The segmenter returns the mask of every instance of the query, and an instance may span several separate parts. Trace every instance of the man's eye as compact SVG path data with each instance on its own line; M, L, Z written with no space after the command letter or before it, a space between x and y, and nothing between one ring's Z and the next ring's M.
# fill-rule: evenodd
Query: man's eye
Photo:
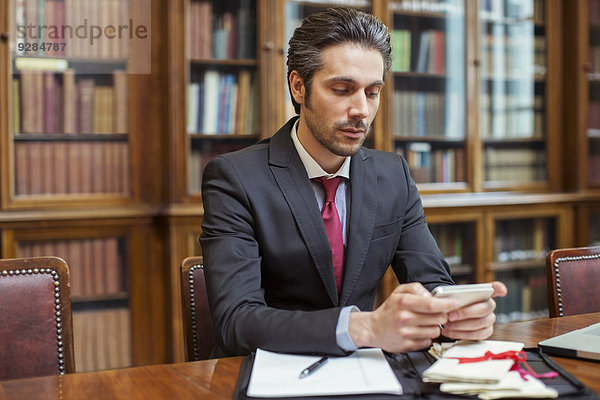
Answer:
M348 90L344 89L334 89L336 88L333 89L334 93L342 95L343 94L349 93L348 92Z
M380 93L380 90L370 90L366 91L366 95L369 97L374 98L378 97Z

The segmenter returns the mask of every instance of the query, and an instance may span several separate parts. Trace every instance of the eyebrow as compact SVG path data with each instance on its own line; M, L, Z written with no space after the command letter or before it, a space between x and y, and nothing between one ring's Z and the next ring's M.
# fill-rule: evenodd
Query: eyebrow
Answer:
M356 83L358 82L354 79L349 77L341 76L336 76L338 77L333 77L327 80L330 82L341 82ZM383 80L377 80L367 85L367 87L375 86L379 86L383 87L385 84Z

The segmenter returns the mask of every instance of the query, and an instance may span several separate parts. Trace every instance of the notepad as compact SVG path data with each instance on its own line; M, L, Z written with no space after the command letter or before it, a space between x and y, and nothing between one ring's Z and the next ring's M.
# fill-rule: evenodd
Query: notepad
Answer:
M300 371L321 358L317 356L307 356L276 353L258 349L255 356L247 393L248 397L290 397L381 393L402 395L402 388L392 369L386 359L381 349L360 349L345 357L333 357L317 371L304 379L299 378Z

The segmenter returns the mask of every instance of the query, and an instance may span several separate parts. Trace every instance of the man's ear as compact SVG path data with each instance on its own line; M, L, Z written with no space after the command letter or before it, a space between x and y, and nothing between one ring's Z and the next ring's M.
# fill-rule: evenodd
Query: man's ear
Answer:
M295 101L299 104L303 104L305 93L305 88L303 79L299 75L296 70L290 72L289 81L291 93Z

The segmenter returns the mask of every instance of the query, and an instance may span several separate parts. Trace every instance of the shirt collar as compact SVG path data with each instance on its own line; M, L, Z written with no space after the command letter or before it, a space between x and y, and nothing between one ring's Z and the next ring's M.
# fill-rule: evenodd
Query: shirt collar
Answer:
M296 122L291 131L292 140L310 179L321 177L325 177L328 179L339 176L349 179L350 177L350 164L351 158L350 156L346 157L340 168L334 173L330 174L323 170L321 166L315 161L305 149L300 142L297 135L297 130L298 122Z

